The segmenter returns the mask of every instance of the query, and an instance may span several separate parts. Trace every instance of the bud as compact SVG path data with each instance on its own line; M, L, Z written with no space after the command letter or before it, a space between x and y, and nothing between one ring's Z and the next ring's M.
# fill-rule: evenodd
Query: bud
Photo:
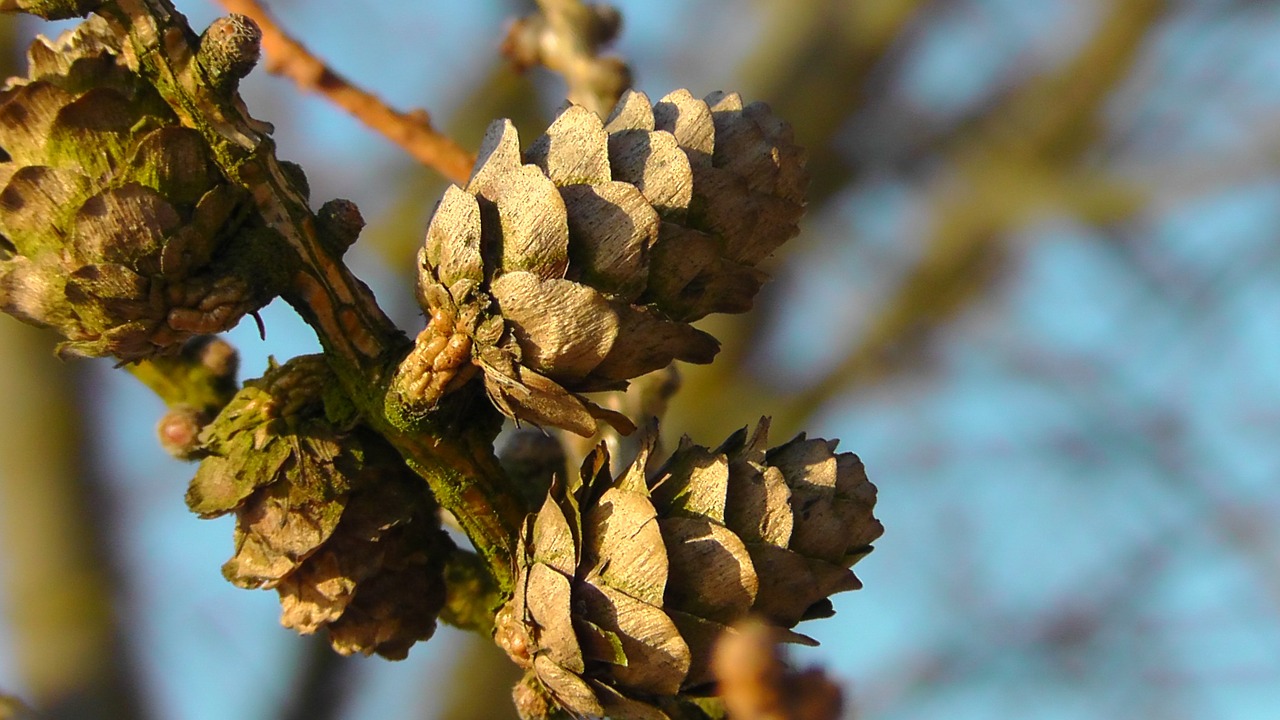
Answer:
M95 17L52 42L39 37L29 50L29 78L14 80L0 94L0 143L7 159L0 164L0 232L7 241L0 246L0 308L30 323L54 327L66 337L59 352L93 356L112 355L126 362L175 351L190 337L224 331L271 299L272 265L247 257L254 244L229 241L262 230L247 193L225 181L200 133L182 125L146 80L130 71L118 51L118 39L102 18Z
M199 434L208 420L207 416L199 410L188 405L182 404L170 408L157 424L157 433L161 447L169 454L177 459L186 460L195 459L200 448Z
M523 155L512 123L497 121L488 132L467 188L450 187L438 206L419 257L418 299L432 321L401 370L398 389L410 405L430 406L459 383L465 363L479 369L493 403L509 417L590 435L601 417L629 432L630 422L587 401L579 393L623 388L632 379L678 360L706 364L717 354L718 341L688 324L712 312L745 312L766 276L754 266L797 231L806 179L803 152L792 142L789 128L760 104L743 106L738 96L716 94L701 102L682 89L653 106L641 93L626 93L606 124L582 106L569 106ZM436 378L439 350L446 343L457 347L444 378Z
M849 567L868 552L883 528L873 515L875 492L855 455L834 453L834 441L798 439L766 450L767 423L763 421L749 440L744 429L714 451L685 441L657 472L646 478L647 449L620 476L612 477L603 445L587 458L577 479L554 486L538 513L530 518L519 541L514 595L497 616L495 639L527 673L521 705L536 709L533 689L570 715L648 718L666 717L660 707L674 696L707 694L715 681L711 660L715 639L750 613L784 629L808 618L830 615L830 594L861 587ZM800 634L783 632L790 642L813 642Z
M731 718L787 718L793 720L836 720L841 717L844 703L840 687L817 668L800 671L789 668L784 651L778 646L779 636L778 630L753 619L736 624L733 631L718 638L711 661L718 680L718 694Z
M208 372L212 376L220 381L232 385L236 382L239 365L239 358L238 353L234 347L224 340L215 336L199 336L191 341L183 351L193 353L200 363Z
M305 634L327 628L333 648L344 654L376 652L390 658L403 658L413 643L430 637L444 601L443 562L452 546L438 523L437 508L425 485L378 434L334 419L343 413L325 397L338 384L322 356L304 356L269 370L260 380L249 381L201 436L208 454L188 489L187 504L202 517L236 514L235 554L223 567L224 576L241 588L276 588L281 598L283 624Z
M352 201L338 198L325 202L317 213L317 223L320 238L339 255L343 254L357 239L365 224L364 220L356 204Z
M197 61L211 85L226 94L234 90L240 79L248 75L260 58L262 32L256 23L246 15L232 14L214 20L201 36L197 53Z

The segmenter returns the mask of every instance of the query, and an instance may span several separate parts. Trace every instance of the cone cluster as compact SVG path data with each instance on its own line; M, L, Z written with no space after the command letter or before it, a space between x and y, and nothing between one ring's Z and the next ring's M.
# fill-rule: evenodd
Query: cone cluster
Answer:
M558 708L575 716L623 718L666 718L673 696L704 693L714 680L709 658L716 637L750 613L782 628L832 613L829 595L861 586L849 567L868 553L883 528L873 515L876 491L855 454L835 452L835 442L801 437L767 450L767 423L763 422L750 437L741 430L714 451L685 441L658 471L646 476L647 450L620 476L611 475L603 445L584 463L579 477L554 487L519 539L517 577L513 596L498 614L496 640L528 672L515 697L525 718L544 717ZM792 632L791 641L813 642Z
M439 526L436 506L425 485L378 435L360 428L342 427L331 418L339 401L325 396L337 385L322 356L303 356L268 371L260 380L249 381L201 436L206 456L188 490L186 503L203 518L235 513L235 554L223 567L224 576L242 588L276 588L282 603L282 624L306 635L327 628L333 647L341 653L376 653L394 659L404 658L413 642L431 637L444 599L443 562L452 545Z
M678 360L706 364L717 354L718 341L688 324L708 314L746 311L767 276L755 266L796 233L807 182L803 151L794 144L790 128L760 103L744 106L739 95L718 93L701 100L680 89L654 105L640 92L627 92L606 122L582 106L569 106L523 154L511 121L497 121L487 132L475 170L465 189L451 186L437 208L420 254L419 299L430 320L401 372L410 378L400 388L410 399L426 406L479 371L492 401L509 417L590 435L599 417L629 430L627 419L596 407L577 393L622 388L628 380Z
M190 337L224 331L270 300L267 264L244 258L243 242L231 253L228 240L252 226L253 209L244 191L227 183L199 132L181 125L149 83L126 67L113 34L104 21L96 17L53 41L39 37L29 50L29 77L10 79L0 98L0 308L28 322L56 328L66 338L62 352L132 361L175 350Z

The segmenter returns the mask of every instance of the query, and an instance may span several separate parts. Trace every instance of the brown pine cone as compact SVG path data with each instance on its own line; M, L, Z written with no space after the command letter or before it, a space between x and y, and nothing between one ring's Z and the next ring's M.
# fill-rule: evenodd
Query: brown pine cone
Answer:
M374 652L393 659L403 658L412 644L433 635L437 615L444 602L443 563L453 545L439 527L436 505L425 485L381 437L363 428L339 425L332 419L343 401L325 395L338 385L322 356L303 356L268 371L261 379L248 382L202 435L205 457L186 495L190 509L203 517L236 514L235 554L222 569L232 583L245 588L276 588L281 598L283 624L305 634L327 628L333 648L344 654Z
M612 477L603 445L585 461L579 478L553 488L539 512L529 520L518 547L515 595L498 614L496 640L528 673L516 696L526 718L542 717L558 708L576 716L661 719L677 696L704 693L714 680L710 663L713 641L731 625L751 613L786 629L805 619L830 615L830 594L861 587L849 567L868 553L883 527L873 516L875 492L855 454L834 452L835 442L800 438L766 451L766 421L750 437L742 430L713 451L685 441L657 473L645 477L646 451L620 476ZM789 633L791 641L812 642L805 636Z
M718 341L688 324L712 312L745 312L767 276L755 266L795 233L804 207L804 153L792 141L790 128L761 104L743 105L738 95L714 94L702 102L681 89L653 105L642 93L626 93L606 124L586 108L570 105L522 155L514 125L502 120L490 126L467 188L450 187L438 206L420 256L419 299L430 320L401 371L398 388L408 404L430 407L443 395L480 371L491 400L509 417L590 435L599 417L630 431L628 419L595 406L577 393L622 388L631 379L677 360L707 364L718 351Z
M55 328L66 337L61 352L93 356L112 355L126 362L177 350L188 338L225 331L272 299L271 264L248 256L252 243L229 243L232 238L263 230L246 192L226 182L201 134L183 125L151 85L127 67L114 33L101 18L93 18L53 42L39 37L29 50L29 77L10 80L0 97L0 308L30 323Z

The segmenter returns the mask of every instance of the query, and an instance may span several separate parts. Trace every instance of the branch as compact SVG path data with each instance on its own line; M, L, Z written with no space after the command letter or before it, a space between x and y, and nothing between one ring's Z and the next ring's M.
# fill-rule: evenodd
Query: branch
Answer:
M629 67L619 58L598 56L599 49L613 40L620 27L620 14L608 5L585 5L579 0L537 0L541 12L516 20L502 45L502 50L519 71L540 64L563 75L568 83L567 97L573 103L586 106L602 117L606 117L632 82Z
M342 716L348 699L356 688L358 677L355 672L356 667L352 661L332 651L328 643L317 637L305 639L291 691L286 695L277 715L282 720L332 720Z
M993 110L980 131L960 140L945 159L957 171L933 187L935 223L928 248L841 363L792 399L787 408L774 414L781 424L796 423L848 389L878 380L903 365L903 359L919 355L919 347L935 330L967 309L987 289L1007 251L1005 237L1041 207L1062 203L1065 185L1068 197L1079 192L1076 174L1097 136L1096 114L1135 62L1153 24L1159 21L1168 5L1164 0L1127 0L1113 5L1099 32L1061 69L1037 79ZM1089 185L1102 185L1094 173L1083 175Z
M501 588L509 586L513 545L524 516L524 508L507 490L506 478L494 455L491 441L500 426L495 412L462 391L430 416L407 417L398 411L388 391L390 375L409 349L409 341L378 306L370 291L342 262L340 252L318 234L316 220L292 173L275 158L274 142L248 114L236 93L211 85L195 58L198 39L168 0L119 0L103 4L96 11L119 28L126 41L125 56L155 87L184 124L202 134L229 180L249 190L263 219L275 234L275 242L262 243L263 260L281 268L288 281L281 295L316 332L329 363L346 392L370 426L385 437L428 484L439 503L454 515L487 562Z
M425 166L433 168L455 183L464 184L470 175L474 157L449 137L434 129L427 111L418 109L406 113L391 108L376 96L356 86L333 70L280 28L257 0L217 0L228 11L248 16L257 23L262 32L262 47L266 54L266 68L269 72L289 79L305 90L320 94L399 146Z

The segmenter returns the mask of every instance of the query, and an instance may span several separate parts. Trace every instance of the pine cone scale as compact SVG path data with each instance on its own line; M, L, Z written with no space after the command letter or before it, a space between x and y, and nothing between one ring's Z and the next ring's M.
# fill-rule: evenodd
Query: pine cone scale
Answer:
M0 228L13 244L13 256L0 259L0 286L5 287L4 309L31 323L56 328L66 339L59 351L64 354L111 355L125 362L176 351L194 335L224 331L272 298L272 269L251 259L238 237L244 232L263 232L264 223L244 194L235 192L211 161L211 152L199 132L182 126L148 80L134 73L120 53L115 29L95 17L54 41L37 38L29 54L29 77L15 79L0 95L0 145L4 152L4 190L0 192ZM54 281L44 271L58 264L63 281Z
M464 309L473 316L471 356L496 407L513 418L590 435L601 417L629 432L631 423L592 404L578 393L622 388L630 380L679 360L707 364L720 349L717 340L687 324L712 312L746 311L766 276L753 266L794 234L803 203L777 184L804 180L803 154L792 146L786 126L763 110L717 105L717 110L679 90L654 106L642 93L627 92L606 122L578 105L566 108L522 157L515 127L508 121L493 122L486 134L467 187L447 190L432 219L420 258L419 298L427 315ZM437 385L416 378L425 370L417 360L401 365L400 397L409 404L430 405L439 399L419 390ZM743 179L741 172L763 172L762 179ZM721 131L734 147L721 148ZM543 281L520 279L522 272Z
M240 587L275 589L281 598L281 623L304 633L327 629L332 646L340 653L378 653L391 658L403 658L412 644L431 636L444 601L443 565L452 544L440 529L436 506L426 487L382 437L360 427L335 425L324 395L338 384L323 356L304 356L269 370L261 379L248 382L200 436L207 456L193 479L186 499L192 510L205 517L235 513L235 553L222 569L227 579Z
M526 717L547 717L552 705L582 717L603 708L610 717L666 717L664 706L674 695L708 692L712 684L711 648L719 634L749 615L759 615L784 628L833 613L829 595L861 587L849 565L871 548L865 543L879 535L880 525L873 515L874 491L854 456L835 453L835 442L799 439L767 451L767 421L763 421L749 439L744 429L713 450L685 441L659 469L646 473L653 436L627 471L611 475L603 445L583 463L578 479L568 484L552 483L547 499L517 551L517 591L502 611L499 637L520 637L521 642L502 644L529 671L518 695ZM820 543L797 529L816 518L836 541ZM802 634L786 633L790 642L813 642ZM579 671L577 657L587 660Z

